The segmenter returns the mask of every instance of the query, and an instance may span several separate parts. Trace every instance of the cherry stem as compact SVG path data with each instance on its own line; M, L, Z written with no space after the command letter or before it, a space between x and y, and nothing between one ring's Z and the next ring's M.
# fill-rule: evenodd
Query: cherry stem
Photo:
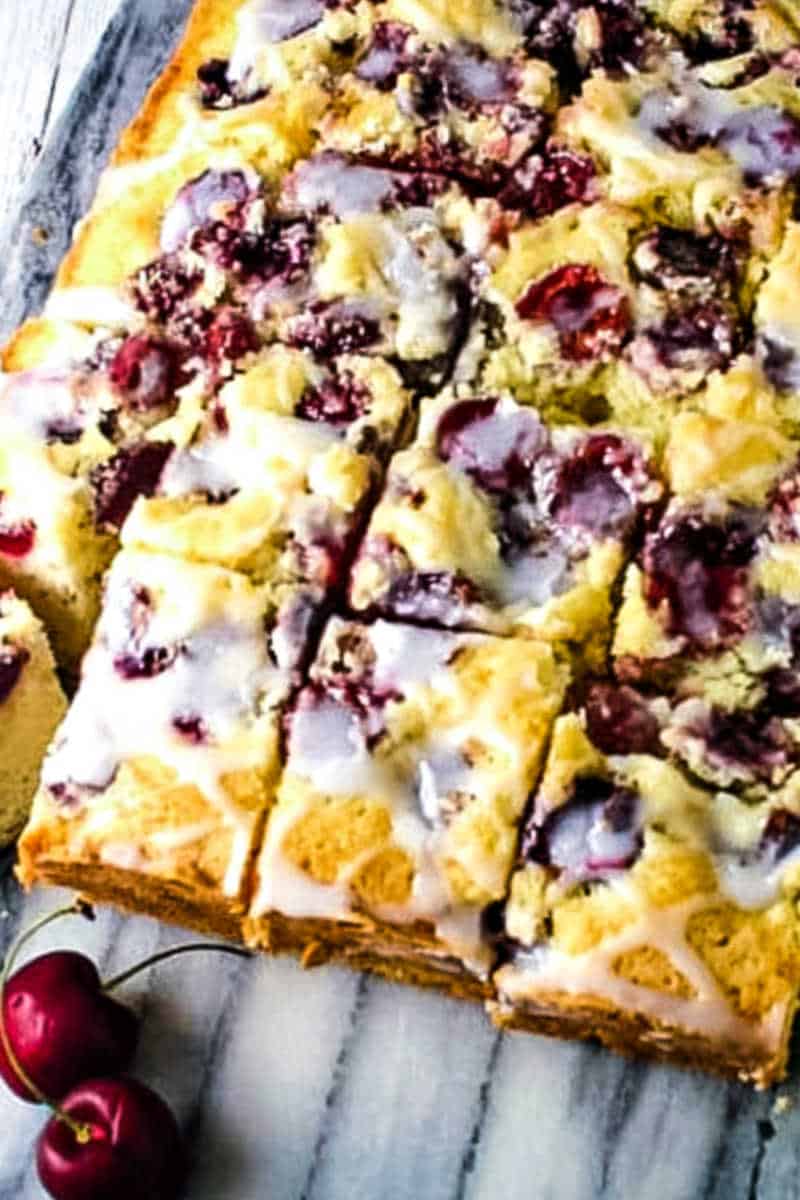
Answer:
M94 920L94 912L89 904L77 897L71 904L56 910L37 920L20 935L12 946L5 960L0 977L0 1042L12 1068L22 1083L39 1103L50 1108L58 1120L64 1123L72 1132L79 1144L88 1144L92 1139L92 1130L87 1124L76 1121L57 1103L46 1096L30 1077L20 1062L11 1044L5 1018L5 992L10 975L22 949L30 940L48 925L66 916L81 916L90 920Z
M253 958L252 953L244 948L222 943L209 943L197 942L173 947L155 954L142 961L102 984L102 989L107 992L113 990L138 974L159 963L187 953L212 951L234 955L244 958Z

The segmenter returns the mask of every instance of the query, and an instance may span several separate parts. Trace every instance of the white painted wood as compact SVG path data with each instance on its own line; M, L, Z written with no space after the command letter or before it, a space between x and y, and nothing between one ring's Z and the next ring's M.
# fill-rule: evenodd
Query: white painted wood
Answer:
M0 229L16 214L22 192L49 130L63 107L83 67L94 51L99 37L121 0L0 0Z

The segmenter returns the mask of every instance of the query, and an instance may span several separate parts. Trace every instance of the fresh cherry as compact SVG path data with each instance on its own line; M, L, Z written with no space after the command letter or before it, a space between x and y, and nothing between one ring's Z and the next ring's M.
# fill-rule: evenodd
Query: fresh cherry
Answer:
M57 951L32 959L8 980L3 993L4 1019L13 1052L40 1092L59 1100L83 1079L100 1073L117 1074L130 1063L136 1048L139 1024L136 1015L105 992L95 964L82 954L72 951ZM22 1081L0 1042L0 1075L20 1099L36 1103L39 1098Z
M129 1078L87 1078L95 1069L120 1070L134 1053L138 1032L137 1017L108 996L113 990L150 966L186 953L212 950L250 958L250 952L240 947L208 943L194 943L165 949L101 984L95 966L79 953L59 952L43 955L12 975L18 957L24 946L44 927L68 915L94 919L93 908L79 898L71 904L46 915L21 934L8 953L0 973L0 1073L19 1097L48 1105L53 1114L41 1134L37 1148L37 1165L41 1181L54 1200L173 1200L186 1173L183 1141L172 1111L151 1089Z
M62 1111L70 1119L70 1123L55 1113L43 1130L37 1145L37 1167L42 1184L55 1200L159 1200L173 1200L177 1195L185 1173L186 1159L182 1136L172 1111L153 1090L130 1078L88 1080L70 1092L63 1102Z

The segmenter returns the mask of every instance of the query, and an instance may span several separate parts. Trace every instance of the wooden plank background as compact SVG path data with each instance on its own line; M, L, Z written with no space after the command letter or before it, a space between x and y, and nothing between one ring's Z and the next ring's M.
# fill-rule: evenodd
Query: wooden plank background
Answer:
M93 53L103 29L120 4L120 0L0 0L0 231L16 215L22 191L53 123L61 111L82 69Z

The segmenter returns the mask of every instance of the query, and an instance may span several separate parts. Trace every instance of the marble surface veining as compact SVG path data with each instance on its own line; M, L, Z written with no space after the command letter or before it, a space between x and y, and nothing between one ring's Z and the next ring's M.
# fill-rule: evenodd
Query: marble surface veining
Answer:
M477 1007L328 968L305 972L290 961L199 955L161 966L127 984L122 994L143 1016L143 1033L134 1071L169 1099L186 1130L193 1162L185 1200L657 1200L788 1200L800 1194L800 1052L787 1085L765 1094L675 1069L625 1062L597 1048L493 1031ZM90 200L99 167L177 37L190 0L128 0L110 26L99 51L45 150L18 223L0 234L1 289L0 334L40 306L74 221ZM45 931L33 952L53 946L75 946L93 955L106 975L189 935L103 909L92 924L75 918ZM32 1148L45 1115L0 1090L0 1200L40 1199ZM24 899L0 863L0 953L20 926L57 904L58 894L42 890ZM35 225L49 230L44 247L30 237Z

